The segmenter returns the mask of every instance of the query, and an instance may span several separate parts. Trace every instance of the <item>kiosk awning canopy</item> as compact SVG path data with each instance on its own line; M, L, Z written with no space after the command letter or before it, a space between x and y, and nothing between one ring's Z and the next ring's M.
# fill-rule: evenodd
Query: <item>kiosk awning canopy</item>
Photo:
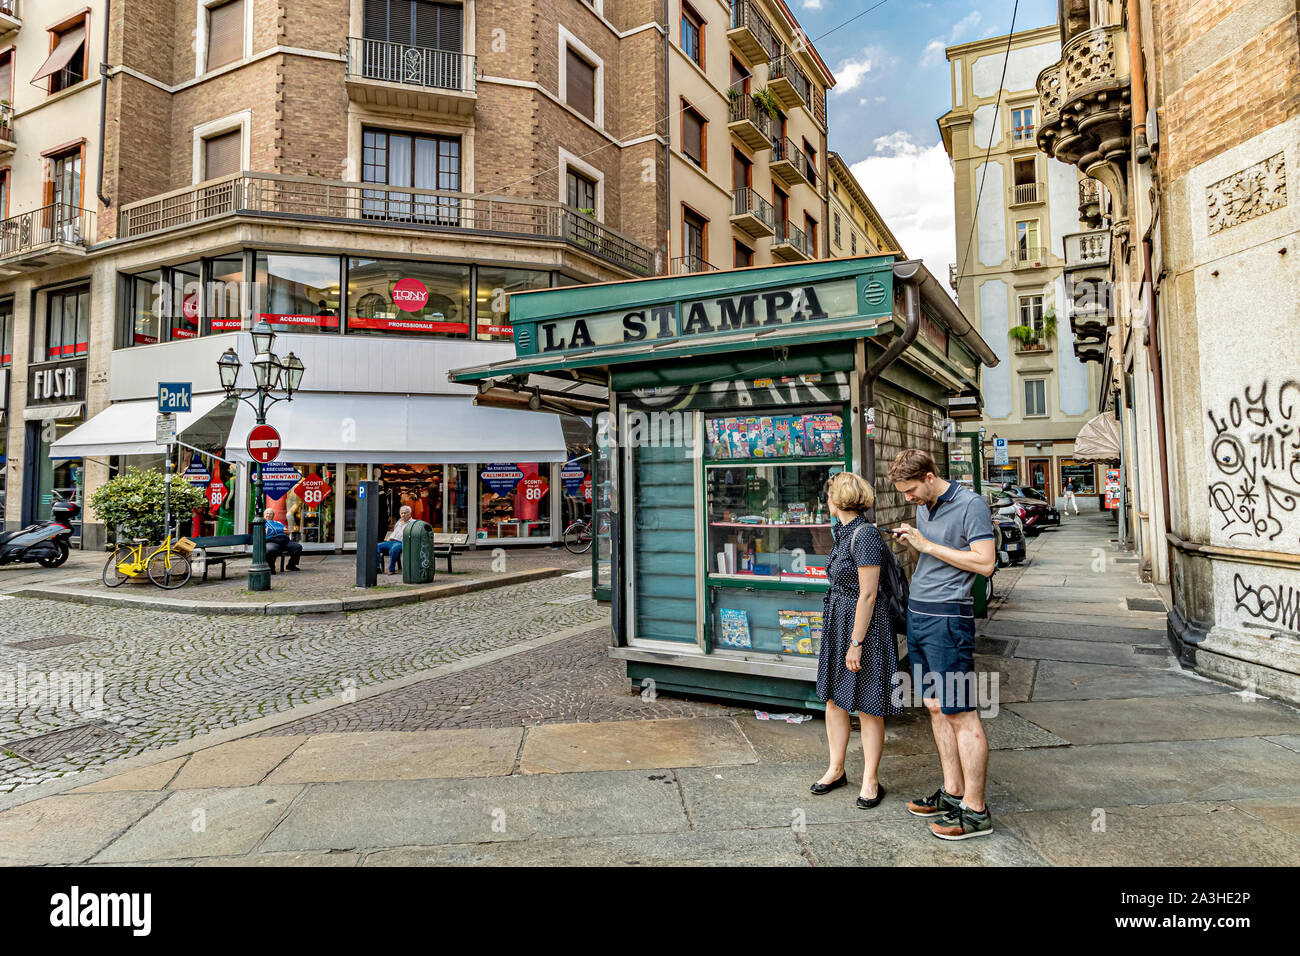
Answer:
M1075 440L1074 459L1080 462L1118 463L1120 459L1120 436L1118 423L1110 413L1104 413L1093 418L1082 427Z
M51 445L51 458L78 458L161 454L163 449L155 443L157 404L155 400L139 400L114 403ZM225 399L222 394L202 394L193 396L191 412L177 414L177 435L183 441L194 444L186 438L186 433L221 406ZM216 442L225 440L222 434Z
M517 410L473 405L471 396L343 394L299 392L292 401L275 404L267 413L267 421L281 433L282 445L279 459L290 462L397 463L552 462L568 458L561 423L557 416L543 416ZM240 404L231 433L229 453L236 460L249 461L244 440L256 421L250 407Z

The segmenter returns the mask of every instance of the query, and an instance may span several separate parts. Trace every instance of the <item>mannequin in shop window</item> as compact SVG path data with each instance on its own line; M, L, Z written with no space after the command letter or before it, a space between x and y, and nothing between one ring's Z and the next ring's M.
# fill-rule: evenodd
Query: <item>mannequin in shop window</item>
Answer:
M403 546L403 533L412 520L412 508L405 504L400 507L399 517L393 524L391 529L385 539L377 545L377 571L383 572L383 561L386 554L389 559L389 568L387 573L391 575L397 573L397 566L400 560Z

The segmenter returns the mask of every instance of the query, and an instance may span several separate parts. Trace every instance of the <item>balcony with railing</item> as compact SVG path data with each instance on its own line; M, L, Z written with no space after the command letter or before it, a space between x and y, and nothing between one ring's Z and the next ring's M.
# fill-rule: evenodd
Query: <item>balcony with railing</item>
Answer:
M786 261L799 261L814 258L811 242L805 232L787 220L777 224L771 250L774 257Z
M775 229L774 210L771 204L752 188L744 187L735 191L733 195L733 211L729 221L736 227L753 238L763 238L773 235Z
M728 32L729 41L751 66L761 62L767 62L781 54L781 45L770 23L751 0L732 0Z
M14 121L13 108L8 102L0 102L0 159L13 153L16 147L16 140L14 132Z
M1127 32L1121 24L1086 30L1073 37L1063 46L1060 61L1041 71L1036 82L1043 114L1036 138L1039 149L1050 156L1088 172L1109 164L1123 166L1129 153L1131 112L1131 83Z
M13 276L28 270L56 266L84 257L86 248L94 239L95 215L93 211L67 204L52 204L0 221L0 275Z
M201 225L227 217L243 216L279 220L332 220L366 226L384 225L467 236L477 235L559 241L634 275L647 276L654 271L653 251L583 213L554 201L340 181L260 172L244 172L122 206L119 212L119 236L125 239Z
M958 291L958 276L956 264L950 263L948 267L949 273L949 283L950 287L954 292Z
M719 271L718 267L714 266L698 255L690 255L670 259L670 274L675 275L691 274L704 272Z
M1012 268L1017 269L1030 269L1044 267L1047 263L1048 250L1043 247L1017 245L1012 251Z
M1100 226L1102 219L1102 200L1100 183L1094 178L1084 178L1079 181L1079 202L1078 206L1080 219L1087 225L1094 228Z
M476 56L456 51L441 50L365 38L352 37L348 39L347 84L351 100L367 105L447 115L471 115L476 107Z
M818 174L814 164L804 152L789 138L773 140L770 164L770 172L772 177L788 186L794 186L802 183L816 188L818 184Z
M812 110L812 86L808 78L798 66L791 55L787 53L772 60L770 64L768 85L784 108L790 109L803 105Z
M1046 198L1046 190L1040 182L1030 182L1028 183L1018 183L1009 188L1011 205L1024 205L1044 202Z
M1095 230L1086 232L1067 234L1063 237L1066 269L1080 269L1105 267L1109 265L1110 241L1110 230Z
M0 0L0 40L6 39L19 30L22 24L20 13L20 0Z
M729 94L729 128L732 134L751 151L755 151L771 147L771 117L752 97L739 90L731 90Z

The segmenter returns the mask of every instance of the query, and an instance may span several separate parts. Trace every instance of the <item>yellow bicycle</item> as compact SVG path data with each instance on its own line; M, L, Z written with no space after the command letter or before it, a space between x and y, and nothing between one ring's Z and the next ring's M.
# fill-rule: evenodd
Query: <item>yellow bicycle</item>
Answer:
M119 545L107 561L102 574L103 583L109 587L117 587L130 578L138 577L142 573L147 573L149 580L158 587L166 589L176 589L185 585L191 579L191 566L188 556L173 543L172 536L168 535L160 545L145 557L147 538L134 538L134 546Z

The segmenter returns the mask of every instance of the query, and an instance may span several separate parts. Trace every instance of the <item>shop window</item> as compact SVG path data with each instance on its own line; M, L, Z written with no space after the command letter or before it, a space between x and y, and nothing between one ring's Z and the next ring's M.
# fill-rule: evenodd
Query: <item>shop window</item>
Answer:
M161 269L129 277L130 323L126 341L119 343L124 347L154 344L162 340L164 315L167 304Z
M469 530L468 517L468 503L471 490L470 465L447 465L447 490L444 523L446 533L467 534Z
M1074 459L1062 458L1060 462L1060 486L1063 494L1067 483L1073 482L1074 491L1077 496L1091 496L1097 494L1095 465L1089 464L1079 464Z
M83 508L84 464L83 459L51 458L51 445L85 422L81 417L67 419L53 419L29 422L28 426L36 432L36 460L35 518L43 521L52 517L52 507L55 502L69 500ZM80 536L81 525L79 521L72 524L74 539Z
M214 333L237 331L241 329L244 310L245 284L243 280L244 258L241 253L209 260L208 265L209 271L203 301L209 330Z
M401 507L406 506L412 508L412 519L429 523L435 532L444 532L444 465L438 464L404 463L377 466L376 475L381 484L380 540L383 540L399 516Z
M228 0L228 2L212 5L206 11L207 23L206 70L210 71L229 64L243 58L245 49L245 0Z
M347 332L355 334L433 335L459 338L468 338L469 267L465 265L368 259L348 259L348 307Z
M681 112L681 138L683 154L702 169L707 169L705 157L706 130L707 122L704 116L683 100Z
M479 472L479 513L477 539L492 541L499 539L550 537L550 507L549 466L537 463L500 463L482 465Z
M459 137L419 135L367 128L363 131L362 182L421 190L459 191L461 184L461 142ZM451 226L460 225L460 203L456 196L436 196L397 190L365 189L363 193L363 217Z
M704 20L692 7L683 2L681 21L681 44L683 52L694 62L699 66L704 67L704 51L703 34Z
M1006 484L1019 485L1019 458L1009 458L1006 465L996 465L991 456L986 459L986 479L999 488Z
M550 273L545 271L510 269L480 266L477 271L476 306L476 334L479 339L509 340L513 338L513 330L509 321L508 296L513 293L550 287Z
M1039 417L1047 415L1046 398L1046 379L1029 379L1024 382L1025 410L1025 417Z
M335 468L332 464L295 463L290 466L299 477L298 481L288 488L283 487L294 477L285 470L278 470L279 486L268 484L266 506L274 512L274 519L284 524L291 538L305 544L334 545L335 539L336 502L335 497Z
M182 340L195 338L200 335L201 327L202 303L201 261L170 268L171 306L170 310L169 335L170 340Z
M339 327L340 259L332 257L259 252L256 257L256 275L258 299L255 320L266 320L275 331L315 332L335 332Z
M0 302L0 367L10 367L12 363L13 335L15 318L13 298ZM4 509L0 509L2 515ZM0 429L1 434L4 429Z
M54 360L86 355L88 347L90 307L88 286L73 290L48 293L46 299L46 321L44 327L44 341L33 350L34 360Z

